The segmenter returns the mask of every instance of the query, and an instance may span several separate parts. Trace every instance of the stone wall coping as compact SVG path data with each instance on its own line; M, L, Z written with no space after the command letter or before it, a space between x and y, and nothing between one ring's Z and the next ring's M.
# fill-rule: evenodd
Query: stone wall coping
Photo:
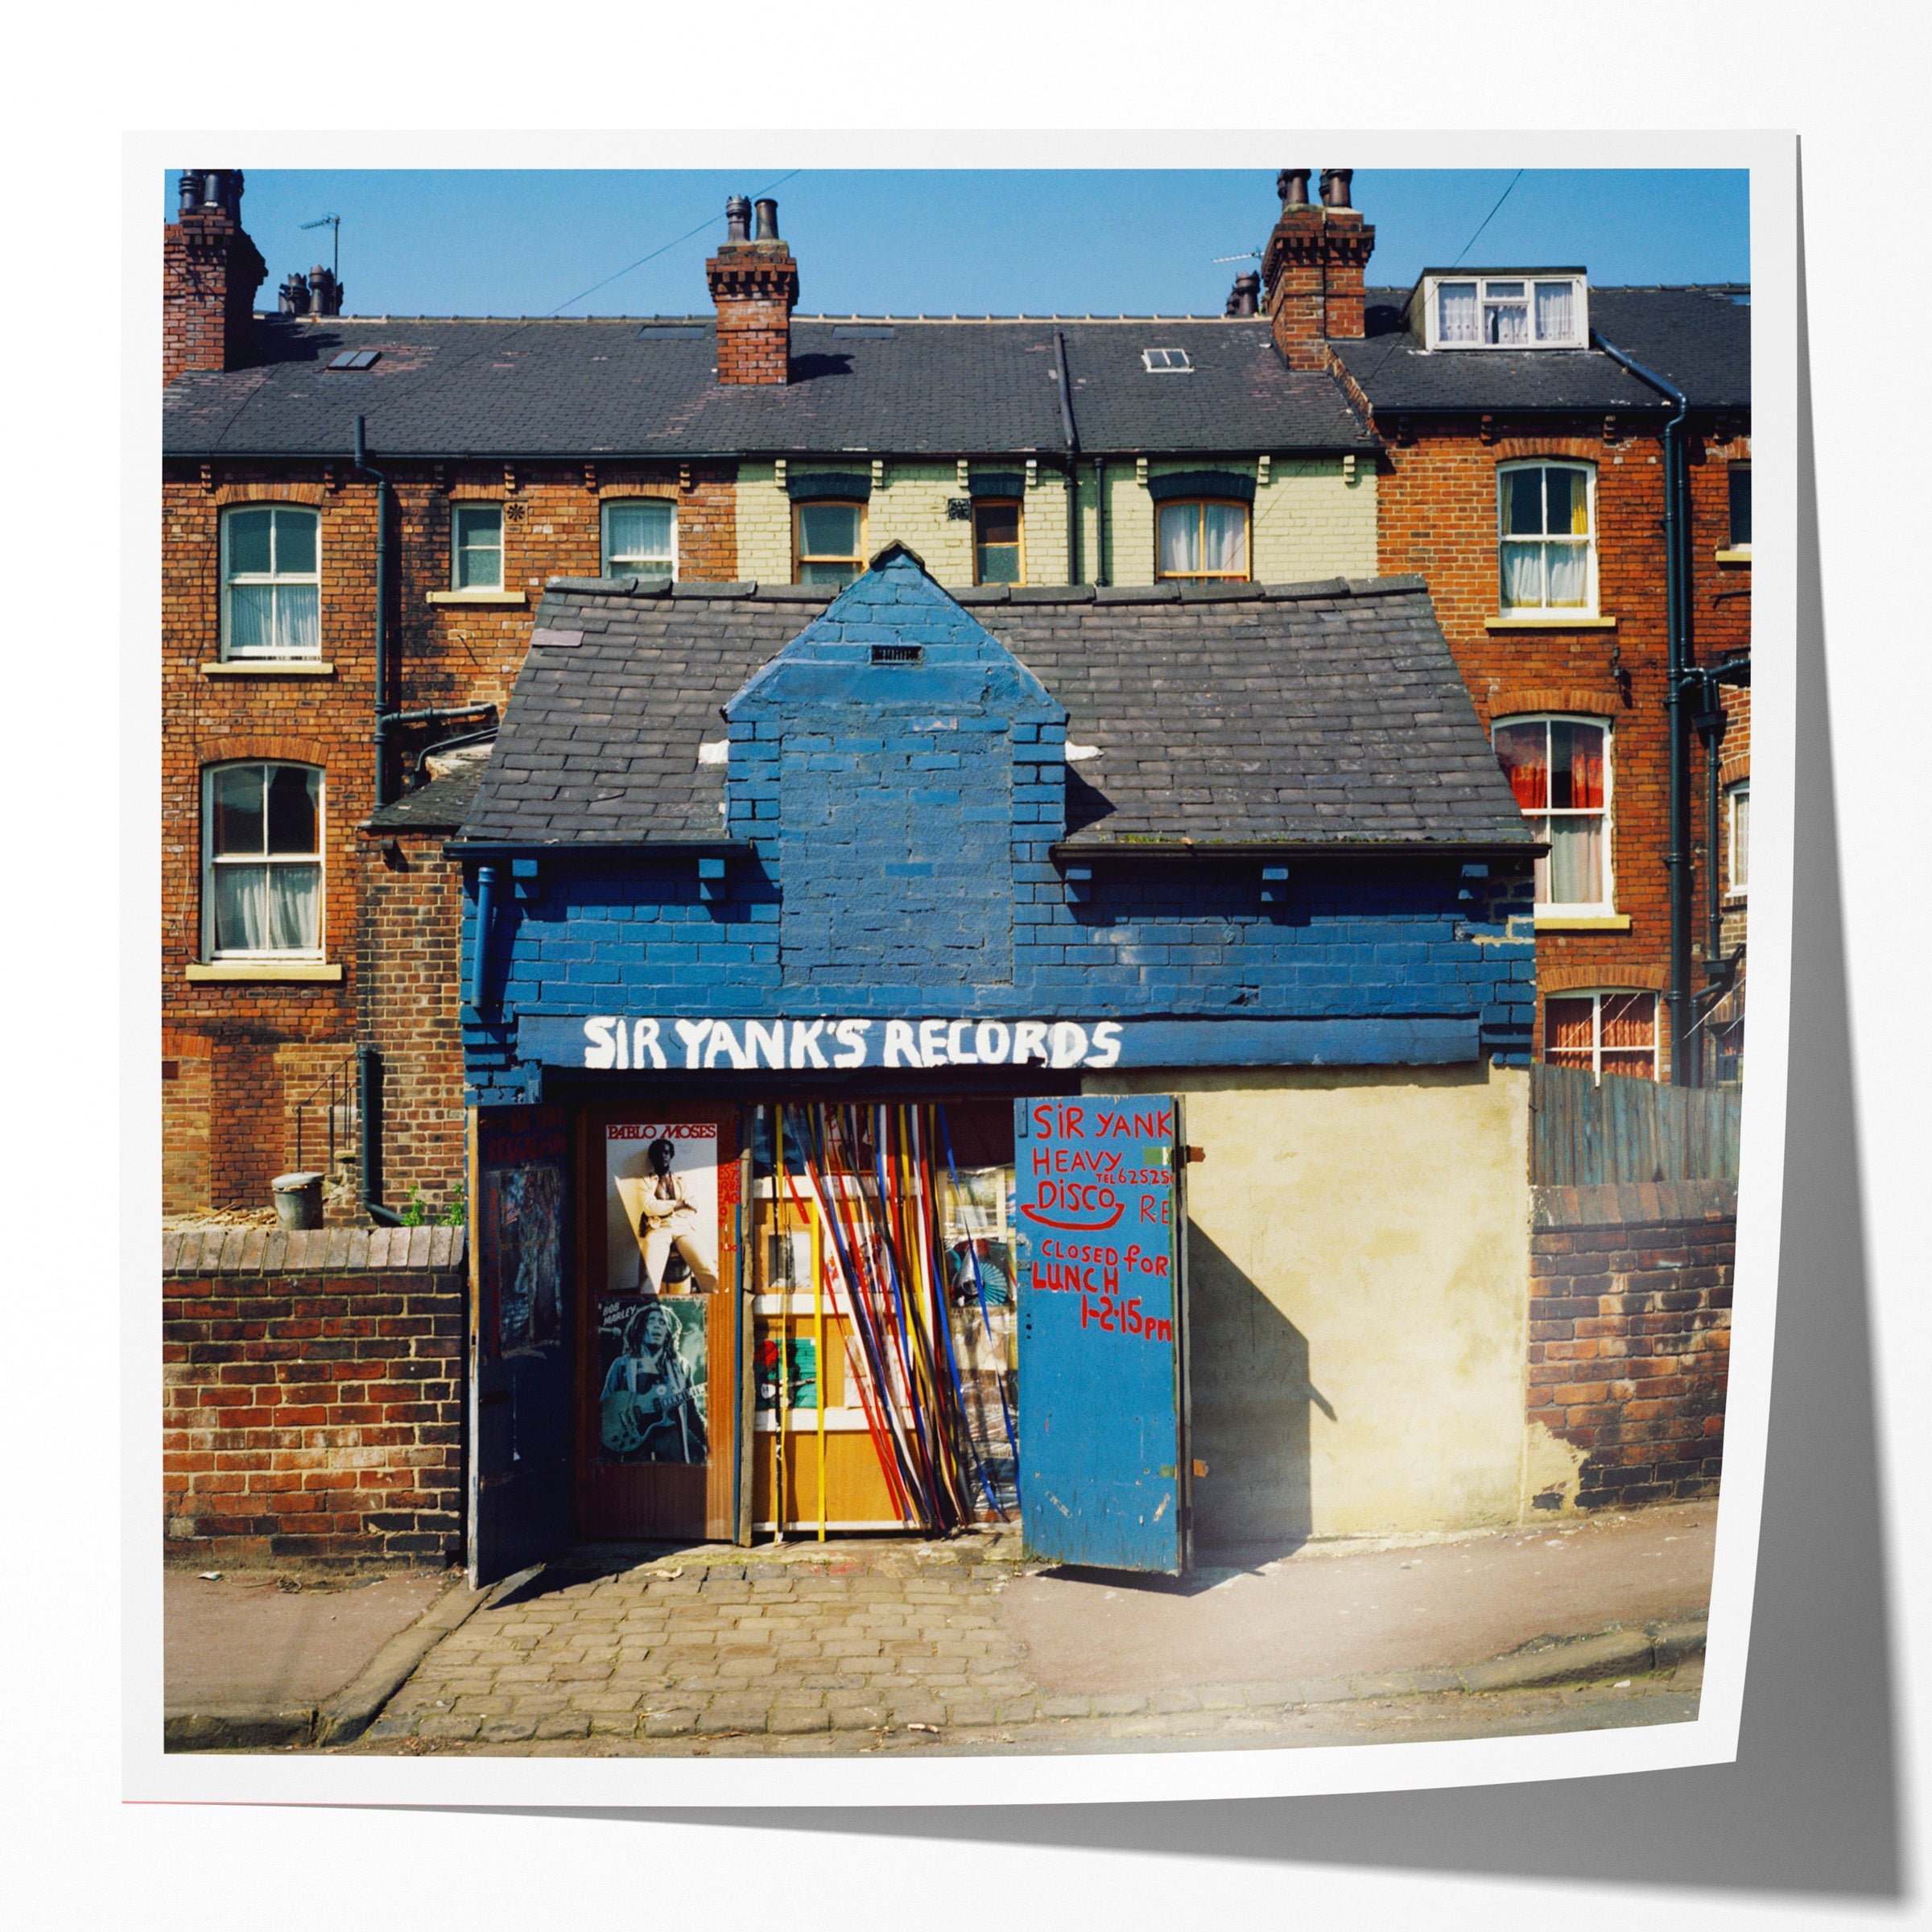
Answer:
M1533 1228L1537 1231L1562 1228L1703 1223L1736 1218L1738 1183L1728 1179L1702 1179L1669 1183L1609 1184L1582 1187L1536 1187L1533 1188Z
M163 1234L162 1272L167 1277L419 1273L462 1269L467 1261L467 1232L464 1228L428 1225L410 1228L328 1228L303 1231L211 1225L167 1230Z

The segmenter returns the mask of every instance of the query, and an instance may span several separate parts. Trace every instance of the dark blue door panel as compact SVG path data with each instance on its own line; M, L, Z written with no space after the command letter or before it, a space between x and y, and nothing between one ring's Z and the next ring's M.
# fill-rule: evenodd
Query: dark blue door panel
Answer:
M568 1339L570 1223L565 1120L559 1108L541 1107L478 1110L472 1174L469 1519L469 1567L473 1587L485 1584L561 1553L571 1540L571 1373Z
M1188 1478L1182 1367L1185 1305L1180 1104L1172 1096L1061 1097L1015 1101L1016 1215L1019 1335L1019 1483L1025 1543L1030 1554L1051 1562L1178 1574L1187 1567Z

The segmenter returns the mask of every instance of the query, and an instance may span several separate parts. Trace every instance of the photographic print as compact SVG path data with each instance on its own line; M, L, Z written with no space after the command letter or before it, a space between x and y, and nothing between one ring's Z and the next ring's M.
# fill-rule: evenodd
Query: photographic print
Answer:
M695 1300L649 1295L634 1298L606 1298L599 1304L598 1360L601 1371L600 1443L605 1459L625 1463L703 1463L707 1459L705 1304Z
M613 1291L711 1293L717 1287L717 1128L712 1121L613 1125L607 1129L609 1288Z
M1284 135L1126 167L170 170L155 221L163 259L164 718L201 734L163 775L167 873L167 1562L184 1571L320 1559L464 1575L477 1607L341 1746L369 1770L431 1749L482 1781L613 1754L691 1802L736 1790L708 1740L771 1763L807 1752L837 1798L998 1757L1002 1796L1053 1797L1052 1761L1091 1757L1109 1796L1158 1790L1164 1755L1208 1753L1256 1790L1599 1772L1728 1756L1741 1695L1777 1230L1790 815L1793 299L1789 210L1761 219L1770 142L1654 143L1616 168L1525 138L1521 158ZM239 1270L273 1323L327 1294L373 1366L345 1389L302 1334L262 1370L207 1310ZM515 213L531 239L480 275L450 237ZM299 1451L231 1365L318 1408ZM373 1421L353 1389L419 1386Z

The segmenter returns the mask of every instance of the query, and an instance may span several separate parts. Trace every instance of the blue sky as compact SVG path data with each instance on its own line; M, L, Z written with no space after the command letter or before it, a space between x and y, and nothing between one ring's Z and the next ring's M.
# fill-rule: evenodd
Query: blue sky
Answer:
M727 195L774 193L781 229L800 262L803 313L1219 313L1234 276L1252 262L1216 260L1261 248L1278 210L1271 171L266 171L247 175L243 221L270 266L258 305L270 308L286 274L329 258L329 230L299 228L326 213L341 215L341 268L350 312L446 315L708 313L703 261L722 236ZM1748 175L1744 171L1552 170L1505 171L1358 170L1353 200L1377 231L1370 283L1403 286L1426 265L1584 265L1597 283L1748 280ZM163 203L176 204L171 172Z

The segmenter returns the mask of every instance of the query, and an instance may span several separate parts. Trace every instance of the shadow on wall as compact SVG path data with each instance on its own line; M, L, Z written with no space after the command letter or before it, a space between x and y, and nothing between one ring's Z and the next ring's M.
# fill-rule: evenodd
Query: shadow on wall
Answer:
M1194 1484L1195 1546L1261 1559L1290 1553L1307 1541L1312 1526L1311 1410L1317 1408L1332 1422L1337 1413L1311 1381L1308 1340L1268 1298L1259 1286L1191 1220L1187 1232L1193 1455L1208 1469Z

